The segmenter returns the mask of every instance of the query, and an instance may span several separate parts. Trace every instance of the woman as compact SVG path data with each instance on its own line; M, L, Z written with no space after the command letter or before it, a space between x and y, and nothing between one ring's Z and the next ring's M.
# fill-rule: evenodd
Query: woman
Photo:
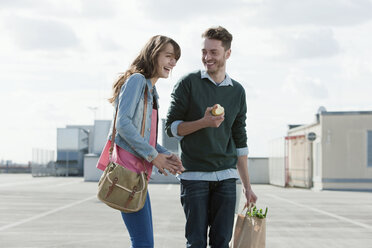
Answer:
M151 175L153 164L162 174L167 175L166 170L172 174L181 173L184 169L179 158L175 155L170 153L163 147L157 144L158 108L158 96L155 85L159 78L167 78L180 57L180 46L173 40L164 36L157 35L151 38L134 61L129 68L117 81L113 86L113 96L108 100L116 107L118 103L118 112L116 126L117 133L115 139L115 150L113 154L113 160L120 164L124 164L127 168L138 172L144 169L144 164L147 169L147 175ZM138 247L153 247L153 236L151 208L149 195L147 194L145 206L139 212L131 213L122 213L122 217L129 232L133 248ZM144 138L140 133L142 126L144 107L147 107L146 116ZM144 106L144 95L147 87L147 106Z

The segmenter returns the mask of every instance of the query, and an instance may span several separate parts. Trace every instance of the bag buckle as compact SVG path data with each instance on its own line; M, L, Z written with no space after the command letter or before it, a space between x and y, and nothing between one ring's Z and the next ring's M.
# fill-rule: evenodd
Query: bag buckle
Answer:
M128 207L129 203L132 201L137 190L137 186L134 186L132 191L128 198L127 203L126 201L125 207Z
M113 182L111 186L110 186L108 191L105 197L106 200L111 194L115 186L115 185L118 181L118 177L115 177L113 180Z

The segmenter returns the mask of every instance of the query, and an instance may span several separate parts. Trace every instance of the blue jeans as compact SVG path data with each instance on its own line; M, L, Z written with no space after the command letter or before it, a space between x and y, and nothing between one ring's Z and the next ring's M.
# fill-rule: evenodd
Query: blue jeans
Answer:
M147 191L147 196L146 201L144 207L140 211L133 213L125 213L121 212L123 219L129 233L132 245L131 248L153 248L154 246L153 230L152 217L151 205L149 195Z
M228 248L231 239L234 220L235 205L236 197L236 179L229 179L221 181L209 181L187 180L181 180L181 201L186 217L186 221L185 236L187 240L186 248L205 248L207 245L207 234L209 237L209 245L213 248ZM208 232L208 226L209 228L209 235Z

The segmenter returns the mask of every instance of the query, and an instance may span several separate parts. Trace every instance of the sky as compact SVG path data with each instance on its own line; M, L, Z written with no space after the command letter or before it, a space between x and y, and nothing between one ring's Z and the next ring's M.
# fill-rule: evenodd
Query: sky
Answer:
M202 68L201 57L202 34L207 28L221 25L233 34L232 53L227 63L227 73L244 86L247 98L247 129L250 157L261 157L269 155L270 142L274 139L285 136L288 129L288 124L309 124L315 122L315 115L321 105L329 111L372 111L372 0L228 0L183 1L165 0L62 0L0 0L0 160L10 160L21 163L32 161L32 148L56 150L56 130L67 125L92 125L95 119L111 119L113 109L106 99L110 97L112 84L121 72L125 71L143 46L152 35L162 34L174 39L181 45L182 55L169 78L159 80L156 85L160 96L160 118L165 118L168 108L173 87L180 77L188 73Z

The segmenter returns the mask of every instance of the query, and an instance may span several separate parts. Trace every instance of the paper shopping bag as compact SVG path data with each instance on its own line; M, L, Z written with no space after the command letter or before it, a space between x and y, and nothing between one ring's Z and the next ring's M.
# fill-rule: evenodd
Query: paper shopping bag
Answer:
M247 216L249 215L238 214L235 226L232 245L231 248L265 248L266 238L266 218L262 218Z

